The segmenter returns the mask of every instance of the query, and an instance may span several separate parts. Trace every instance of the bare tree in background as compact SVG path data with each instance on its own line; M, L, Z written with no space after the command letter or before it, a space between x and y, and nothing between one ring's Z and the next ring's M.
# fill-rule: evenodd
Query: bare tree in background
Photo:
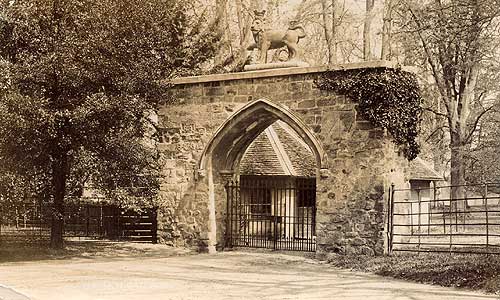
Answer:
M366 0L366 12L363 31L363 58L367 61L372 59L371 44L372 34L371 29L372 23L374 16L374 8L375 0Z
M496 107L494 104L484 105L487 92L478 93L478 83L487 76L486 66L490 65L495 50L498 46L500 20L500 0L460 0L443 2L437 1L416 2L410 1L404 3L411 20L408 30L420 44L421 54L427 63L439 94L440 101L443 105L443 111L430 110L446 120L446 127L449 133L450 163L451 169L450 176L452 186L459 186L465 184L465 161L464 154L482 117ZM452 199L463 199L463 187L452 188Z
M393 12L394 0L385 0L384 4L383 19L382 37L381 58L383 60L391 60L392 50L392 16Z
M216 31L217 29L217 35L221 37L221 41L220 50L219 54L215 58L215 65L223 64L224 54L227 53L232 53L232 49L228 29L229 29L228 16L228 10L227 8L228 4L228 0L216 0L215 5L215 12L216 10L215 16L217 24Z
M328 52L328 64L337 64L337 37L336 14L336 0L331 0L329 4L327 0L321 0L322 10L322 15L323 25Z

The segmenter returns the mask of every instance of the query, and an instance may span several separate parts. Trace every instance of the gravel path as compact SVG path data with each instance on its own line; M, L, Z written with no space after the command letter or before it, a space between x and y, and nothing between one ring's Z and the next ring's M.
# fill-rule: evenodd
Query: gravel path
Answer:
M225 252L212 255L165 256L160 258L152 256L140 257L97 257L0 264L0 284L10 287L34 300L51 299L49 300L66 299L77 300L84 299L103 300L126 299L203 299L211 300L230 299L383 299L433 300L498 299L497 297L448 288L399 281L378 276L335 269L325 264L299 256L267 252ZM16 299L3 294L0 288L0 300Z

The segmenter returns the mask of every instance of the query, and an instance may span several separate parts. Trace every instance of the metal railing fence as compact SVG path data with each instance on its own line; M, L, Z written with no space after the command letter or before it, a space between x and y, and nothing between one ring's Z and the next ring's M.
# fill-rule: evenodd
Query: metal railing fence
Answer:
M388 208L389 253L394 251L405 252L439 252L464 253L500 254L500 183L487 183L483 184L454 186L436 186L427 188L409 189L391 189ZM460 189L459 193L454 193L454 189Z

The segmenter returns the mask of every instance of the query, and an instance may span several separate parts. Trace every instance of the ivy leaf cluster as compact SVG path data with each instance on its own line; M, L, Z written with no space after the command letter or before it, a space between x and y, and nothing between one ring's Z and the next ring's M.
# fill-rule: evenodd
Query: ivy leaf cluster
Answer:
M418 83L414 75L399 69L379 68L370 68L372 69L328 71L315 81L319 89L334 91L345 95L358 104L358 111L362 117L376 125L387 129L393 137L395 144L399 146L405 157L409 160L416 158L420 151L420 147L417 141L422 112L422 100Z

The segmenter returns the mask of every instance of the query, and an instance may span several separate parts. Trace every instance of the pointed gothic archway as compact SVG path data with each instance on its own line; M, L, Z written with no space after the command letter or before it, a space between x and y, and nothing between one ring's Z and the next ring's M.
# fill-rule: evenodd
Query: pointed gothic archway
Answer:
M290 126L303 140L309 146L315 157L317 169L316 177L320 176L318 171L326 165L325 153L320 143L304 122L284 106L264 99L260 99L249 103L238 110L223 123L215 133L205 148L200 159L198 168L200 175L206 175L208 183L209 199L209 252L215 252L215 248L218 238L217 228L222 226L223 222L221 217L217 218L216 209L217 203L222 203L219 198L224 194L223 186L226 180L234 179L240 161L245 151L255 138L274 122L280 120Z

